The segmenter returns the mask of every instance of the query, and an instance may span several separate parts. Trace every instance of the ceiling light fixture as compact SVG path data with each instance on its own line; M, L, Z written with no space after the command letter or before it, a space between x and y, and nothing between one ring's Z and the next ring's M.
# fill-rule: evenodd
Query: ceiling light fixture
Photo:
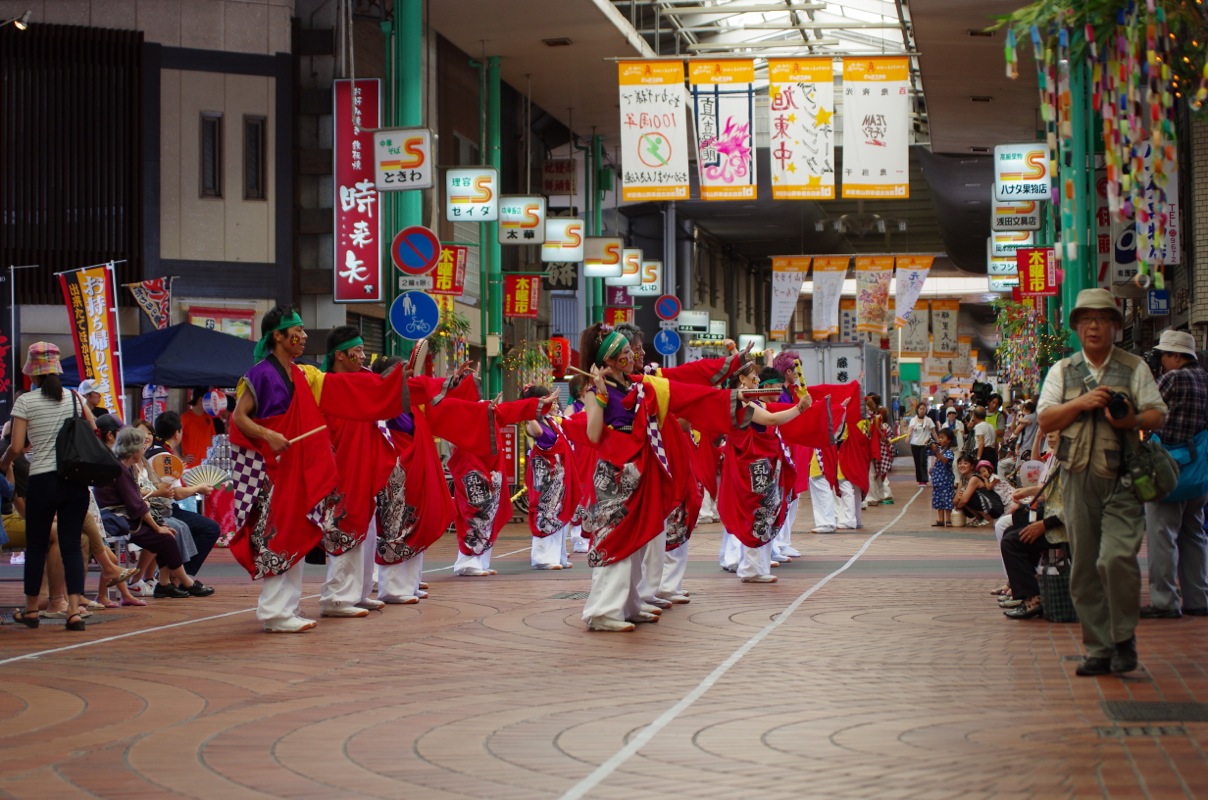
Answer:
M26 10L22 15L0 22L0 27L11 23L17 29L23 31L27 30L29 19L32 11Z

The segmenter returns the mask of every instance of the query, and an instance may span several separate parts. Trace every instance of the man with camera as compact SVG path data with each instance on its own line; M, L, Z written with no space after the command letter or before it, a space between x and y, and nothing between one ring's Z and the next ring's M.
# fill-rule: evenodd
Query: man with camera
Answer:
M1162 426L1168 410L1144 360L1114 347L1113 343L1123 324L1123 317L1108 290L1098 288L1081 290L1068 322L1081 341L1082 350L1054 364L1045 378L1038 404L1040 429L1061 432L1057 455L1062 470L1063 498L1072 557L1070 592L1080 620L1087 655L1075 670L1081 676L1127 673L1137 668L1135 632L1139 614L1140 568L1137 556L1144 531L1143 505L1127 481L1122 481L1125 437Z
M1201 495L1184 500L1145 503L1148 548L1150 605L1141 608L1140 617L1176 619L1184 615L1208 616L1208 601L1205 572L1208 561L1208 546L1203 528L1205 503L1208 496ZM1157 433L1163 444L1169 446L1187 443L1208 426L1208 375L1198 364L1194 338L1190 333L1168 330L1163 332L1155 349L1163 371L1157 386L1169 410L1166 422Z

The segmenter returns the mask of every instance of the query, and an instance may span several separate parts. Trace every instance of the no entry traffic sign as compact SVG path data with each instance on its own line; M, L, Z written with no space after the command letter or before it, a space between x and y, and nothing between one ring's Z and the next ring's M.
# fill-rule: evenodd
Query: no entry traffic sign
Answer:
M391 247L391 257L396 268L408 275L417 276L425 274L435 266L440 254L440 246L438 238L434 232L424 226L410 226L401 230L395 235Z
M659 319L666 320L673 320L678 316L682 308L681 302L675 295L662 295L656 301L654 307L655 312Z

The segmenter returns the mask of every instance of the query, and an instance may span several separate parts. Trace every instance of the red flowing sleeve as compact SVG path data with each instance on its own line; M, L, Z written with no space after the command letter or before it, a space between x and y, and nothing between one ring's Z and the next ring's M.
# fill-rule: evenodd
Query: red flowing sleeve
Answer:
M319 407L325 415L365 421L374 421L396 417L403 411L403 369L395 368L382 376L368 371L348 373L327 373L323 378Z
M678 366L660 368L657 375L676 382L701 386L719 386L732 376L742 364L743 360L740 353L736 352L728 356L708 359L702 359Z

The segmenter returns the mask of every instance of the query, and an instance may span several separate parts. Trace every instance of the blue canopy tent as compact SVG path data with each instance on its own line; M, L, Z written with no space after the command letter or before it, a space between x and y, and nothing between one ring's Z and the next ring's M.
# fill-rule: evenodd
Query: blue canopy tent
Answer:
M171 387L206 386L231 387L253 366L255 342L188 323L183 323L122 340L122 351L126 386L153 384ZM75 356L62 360L63 385L73 387L83 379L78 374Z

